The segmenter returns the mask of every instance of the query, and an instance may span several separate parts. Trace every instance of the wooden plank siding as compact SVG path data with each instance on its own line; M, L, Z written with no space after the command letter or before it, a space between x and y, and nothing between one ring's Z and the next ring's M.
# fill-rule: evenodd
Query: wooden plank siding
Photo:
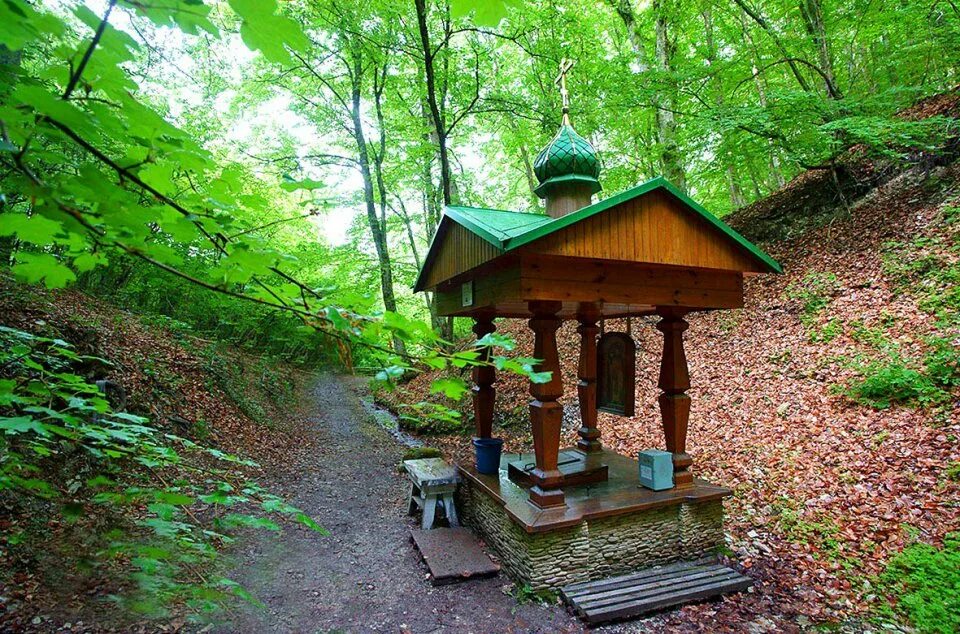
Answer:
M682 204L663 192L655 191L623 203L521 247L520 252L573 257L580 257L744 272L759 271L755 261L701 218L683 208Z
M452 283L441 284L436 290L435 297L437 304L438 314L447 316L468 314L480 309L495 307L502 302L520 300L520 274L516 259L509 256L496 264L502 265L495 268L483 267L462 278L466 280L473 279L473 304L469 307L463 307L462 300L461 285Z
M495 258L502 255L502 251L482 238L472 233L456 222L447 219L443 222L448 225L437 239L441 240L440 248L428 273L424 287L428 289Z
M547 300L686 307L693 309L738 308L743 306L743 277L741 273L665 266L652 266L636 263L527 254L521 257L521 278L520 289L523 300Z

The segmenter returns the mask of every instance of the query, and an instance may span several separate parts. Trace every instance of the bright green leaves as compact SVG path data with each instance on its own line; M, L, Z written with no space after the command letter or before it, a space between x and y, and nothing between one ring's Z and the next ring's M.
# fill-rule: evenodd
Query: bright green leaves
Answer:
M33 41L43 41L61 36L65 30L61 21L49 14L36 11L31 5L22 0L0 0L0 43L9 49L16 51Z
M37 253L21 252L16 255L18 263L12 267L12 271L16 277L28 283L37 283L42 281L47 288L61 288L76 280L76 275L53 255L46 253Z
M299 24L288 17L275 15L277 10L276 0L230 0L230 6L242 20L241 36L245 44L253 50L259 50L268 61L287 64L292 63L293 59L288 49L299 52L305 51L310 46L310 41Z
M235 486L226 480L238 481L243 475L233 467L252 463L148 427L144 418L112 410L97 388L71 369L88 359L73 352L66 342L0 326L0 366L17 378L0 380L0 493L47 498L65 521L76 521L104 506L111 510L111 524L124 515L123 509L135 507L136 522L126 525L106 552L96 556L109 558L121 556L136 570L130 575L139 591L122 599L129 609L161 615L166 604L203 597L222 601L220 579L198 580L197 568L216 559L218 546L231 540L228 530L247 528L279 531L278 516L326 534L316 522L300 510L251 482ZM47 459L65 449L85 452L84 466L102 475L58 481ZM208 506L231 507L231 511L218 519L202 520L198 517L211 517ZM232 586L231 595L246 596L242 589ZM193 472L204 476L188 479L184 476Z
M38 245L46 245L54 243L55 239L62 230L61 223L39 215L29 216L9 213L1 215L2 221L0 228L0 236L9 236L14 235L22 241Z
M311 191L327 187L325 183L321 181L307 178L308 179L296 180L288 175L285 175L280 185L282 189L289 192L293 192L299 190L306 190Z
M442 393L444 396L453 400L460 400L465 393L469 391L469 387L464 380L458 377L444 377L435 380L431 383L430 392L432 394Z
M43 425L30 416L18 416L16 417L0 417L0 431L8 435L14 435L31 432L44 436L50 436L44 425Z
M451 16L455 18L462 18L472 14L473 21L477 26L496 27L502 19L507 17L509 8L521 6L521 0L451 0L450 5Z
M207 5L201 0L152 0L148 3L136 2L129 3L137 13L144 16L160 27L171 27L178 28L184 32L196 36L202 30L214 36L218 36L219 32L217 28L208 18L211 7Z

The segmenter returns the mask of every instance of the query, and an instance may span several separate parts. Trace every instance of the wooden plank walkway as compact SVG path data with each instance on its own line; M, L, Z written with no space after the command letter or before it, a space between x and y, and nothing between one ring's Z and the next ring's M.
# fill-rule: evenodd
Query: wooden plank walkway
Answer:
M562 588L561 597L582 619L591 624L632 617L694 601L702 600L723 594L742 591L752 585L752 581L747 577L726 566L710 561L688 562L643 570L636 573L596 581L573 584Z

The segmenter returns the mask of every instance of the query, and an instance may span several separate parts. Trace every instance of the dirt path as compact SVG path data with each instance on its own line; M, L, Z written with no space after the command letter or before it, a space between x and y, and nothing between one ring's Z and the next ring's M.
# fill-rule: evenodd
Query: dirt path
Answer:
M278 536L258 536L237 550L234 576L267 606L262 611L247 607L216 626L216 632L411 632L503 633L580 632L580 625L561 608L518 603L502 589L510 583L504 576L434 588L426 578L426 569L411 543L408 532L414 521L404 514L407 488L396 467L403 448L369 417L347 379L329 375L320 377L312 392L315 413L307 420L317 442L309 460L275 484L330 531L329 537L290 527Z

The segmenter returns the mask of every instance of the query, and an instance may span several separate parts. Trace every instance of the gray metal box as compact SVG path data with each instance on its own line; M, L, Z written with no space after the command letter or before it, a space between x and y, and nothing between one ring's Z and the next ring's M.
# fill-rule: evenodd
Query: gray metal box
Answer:
M645 487L656 491L669 489L673 487L673 474L672 453L653 449L641 451L638 455L640 484Z

